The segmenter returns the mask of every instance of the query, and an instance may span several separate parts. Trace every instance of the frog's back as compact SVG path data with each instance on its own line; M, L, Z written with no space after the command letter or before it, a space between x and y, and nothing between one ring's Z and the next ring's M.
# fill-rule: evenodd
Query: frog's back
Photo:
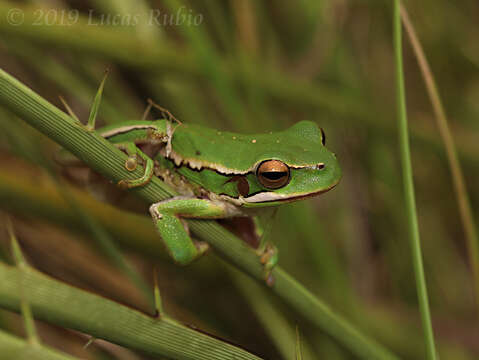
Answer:
M258 134L248 135L221 131L193 124L183 124L175 130L172 141L173 152L172 156L177 164L187 164L194 169L211 168L226 174L244 174L252 171L259 162L271 159L279 159L294 167L314 166L320 161L321 156L325 149L322 143L322 132L315 123L307 121L301 121L288 129L280 132L265 134Z

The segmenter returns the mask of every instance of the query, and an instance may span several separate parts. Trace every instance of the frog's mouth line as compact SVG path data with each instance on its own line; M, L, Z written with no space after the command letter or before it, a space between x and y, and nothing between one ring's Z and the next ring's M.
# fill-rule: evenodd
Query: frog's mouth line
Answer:
M287 196L279 194L272 192L263 192L257 193L248 197L240 198L245 204L267 203L272 202L279 202L283 203L296 201L308 198L317 196L330 190L334 188L340 181L340 178L336 182L329 187L325 189L320 190L316 192L306 194L298 195L287 195Z

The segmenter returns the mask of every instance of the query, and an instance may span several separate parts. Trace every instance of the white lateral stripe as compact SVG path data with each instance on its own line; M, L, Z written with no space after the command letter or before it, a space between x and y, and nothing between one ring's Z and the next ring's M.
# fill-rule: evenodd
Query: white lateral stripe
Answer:
M156 127L151 125L132 125L128 126L125 126L110 130L103 133L100 133L101 136L105 138L109 138L109 137L121 134L126 133L133 130L152 129L156 129Z
M228 168L219 164L198 159L188 158L184 158L179 154L173 150L172 150L169 157L174 161L177 166L185 165L195 170L200 170L204 168L210 169L218 172L224 175L244 175L254 171L256 168L263 160L259 162L254 164L249 168L242 171L235 169ZM307 165L286 165L293 169L299 169L308 168L316 170L320 165L324 165L324 163L317 163L319 164Z

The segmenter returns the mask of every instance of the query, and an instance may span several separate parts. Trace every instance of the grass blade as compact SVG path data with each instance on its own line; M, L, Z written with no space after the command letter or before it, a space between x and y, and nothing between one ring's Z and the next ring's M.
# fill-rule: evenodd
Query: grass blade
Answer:
M419 230L417 218L414 188L409 142L404 80L402 53L402 33L400 13L400 0L394 0L394 16L393 20L394 28L394 42L396 62L396 70L397 100L399 126L400 146L406 207L408 216L409 237L411 242L414 269L420 310L427 350L427 358L430 360L436 360L436 354L434 336L431 321L427 291L422 258Z

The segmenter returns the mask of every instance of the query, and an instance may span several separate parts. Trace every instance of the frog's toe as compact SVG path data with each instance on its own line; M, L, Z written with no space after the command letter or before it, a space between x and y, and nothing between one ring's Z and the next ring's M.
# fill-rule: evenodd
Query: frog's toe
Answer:
M149 158L145 158L145 171L142 177L135 179L123 179L118 182L118 186L124 190L146 185L149 183L153 175L154 165L153 161ZM125 163L125 167L129 172L133 171L137 168L138 164L138 157L136 154L128 157Z
M138 164L138 160L136 155L130 155L125 162L125 165L124 165L127 170L131 172L135 170L137 168Z
M265 247L263 251L259 254L260 258L260 261L263 266L264 272L263 271L264 278L268 286L272 286L274 283L274 278L272 272L274 268L278 262L278 251L276 247L269 242Z

